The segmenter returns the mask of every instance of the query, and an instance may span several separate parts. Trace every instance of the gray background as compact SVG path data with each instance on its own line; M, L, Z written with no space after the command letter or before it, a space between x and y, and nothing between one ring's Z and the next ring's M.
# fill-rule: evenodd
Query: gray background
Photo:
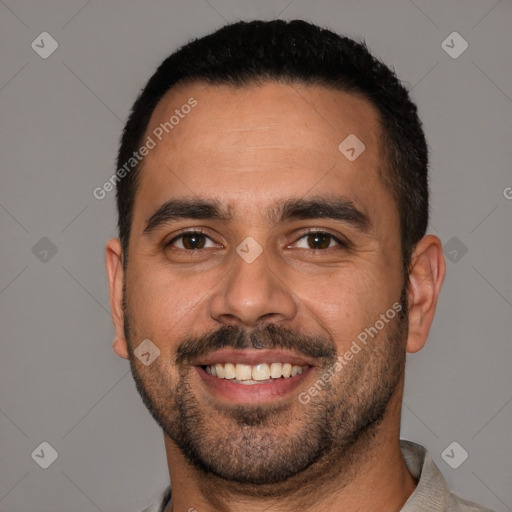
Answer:
M372 51L397 70L417 101L432 151L432 231L446 244L447 276L429 342L424 350L408 358L402 437L427 445L455 492L500 511L512 510L511 374L512 282L510 269L511 201L512 122L511 1L328 1L280 0L73 1L4 0L0 2L0 131L2 185L0 193L1 262L0 273L1 343L0 378L0 510L7 512L123 512L141 510L169 483L161 433L140 400L125 361L114 356L103 255L106 240L115 234L114 196L98 201L91 192L115 172L115 157L120 132L134 98L161 60L179 45L237 19L304 18L367 42ZM457 441L470 455L461 466L453 470L440 455L451 442ZM45 30L60 44L48 59L41 58L30 45ZM455 30L470 44L467 50L454 60L440 44ZM42 469L30 455L45 440L59 453L49 469ZM461 456L457 447L451 459Z

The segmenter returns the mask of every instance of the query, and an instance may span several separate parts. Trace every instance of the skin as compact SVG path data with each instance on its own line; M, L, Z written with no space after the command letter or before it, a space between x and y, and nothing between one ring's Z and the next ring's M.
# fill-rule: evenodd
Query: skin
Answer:
M364 99L318 86L268 84L239 88L198 84L177 87L168 92L154 110L146 136L192 96L199 104L145 157L136 196L126 272L123 268L120 241L116 238L107 243L106 262L115 332L114 350L119 357L130 358L133 372L154 392L155 400L163 400L162 378L173 390L180 378L186 378L198 408L208 416L208 440L223 439L226 431L237 434L230 412L233 406L214 394L189 365L175 365L178 347L188 335L200 337L229 325L250 332L269 323L328 340L341 356L361 331L370 326L400 298L403 282L397 205L380 177L385 165L380 146L380 128L375 109ZM309 510L398 511L417 485L407 469L398 445L404 369L398 364L399 378L381 421L362 442L336 452L279 485L258 488L268 493L265 499L258 497L257 486L246 485L203 473L192 465L169 435L163 434L173 491L172 511L179 512L193 507L200 512L213 510L284 511L305 507ZM403 355L420 350L426 342L445 272L441 241L428 234L414 248L406 297L408 312L397 352ZM332 380L332 393L348 402L360 391L362 399L370 403L379 383L374 371L390 354L389 339L396 324L392 322ZM351 200L369 219L372 227L364 233L349 222L322 218L300 219L274 224L266 215L271 208L291 198L341 197ZM312 404L304 405L296 399L299 392L307 390L325 369L312 360L312 370L292 394L250 408L282 405L284 413L275 417L273 424L254 427L250 434L272 433L276 447L305 427L303 419L329 397L321 392ZM168 222L145 234L146 223L161 205L173 198L215 199L232 210L232 220L184 219ZM184 229L201 229L211 240L202 251L182 249L182 239L170 247L163 247ZM323 231L350 240L350 250L330 241L328 249L314 250L308 246L305 230ZM160 348L160 355L153 366L144 367L133 355L133 348L148 337ZM355 161L348 161L337 148L349 134L356 134L367 148ZM236 248L246 237L253 237L264 249L260 256L249 264L236 253ZM125 335L125 314L129 312L130 340ZM126 287L127 310L123 310L123 282Z

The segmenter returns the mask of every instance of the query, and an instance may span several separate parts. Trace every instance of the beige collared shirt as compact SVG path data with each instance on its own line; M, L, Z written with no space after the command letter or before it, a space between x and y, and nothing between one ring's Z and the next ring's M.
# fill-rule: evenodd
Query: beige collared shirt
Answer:
M400 445L405 461L410 472L418 482L416 488L399 512L494 512L489 509L463 499L452 493L440 471L424 447L418 444L409 441L401 440ZM171 487L169 486L152 506L146 508L141 512L164 512L171 498Z

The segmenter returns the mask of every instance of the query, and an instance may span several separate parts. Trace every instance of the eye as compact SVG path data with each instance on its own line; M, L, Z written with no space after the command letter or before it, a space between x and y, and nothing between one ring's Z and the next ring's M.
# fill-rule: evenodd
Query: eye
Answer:
M184 250L196 250L214 247L218 247L217 246L210 237L203 233L198 231L190 231L188 232L184 232L167 243L166 246L170 247L169 246ZM212 245L206 246L209 241Z
M296 243L296 246L300 248L316 250L324 250L335 246L348 247L348 243L333 235L327 232L317 231L313 231L315 232L310 232L300 237Z

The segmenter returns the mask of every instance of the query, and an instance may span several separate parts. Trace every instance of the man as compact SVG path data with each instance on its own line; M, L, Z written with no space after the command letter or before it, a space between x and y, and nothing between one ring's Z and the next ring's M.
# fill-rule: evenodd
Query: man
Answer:
M454 496L423 446L398 439L406 352L418 352L426 341L446 270L439 238L425 234L428 222L427 145L415 107L395 75L360 44L302 21L257 22L232 24L179 50L162 63L135 103L121 140L116 178L120 238L108 241L106 259L115 332L114 351L129 360L139 394L164 433L171 485L149 511L321 511L472 511L485 509Z

